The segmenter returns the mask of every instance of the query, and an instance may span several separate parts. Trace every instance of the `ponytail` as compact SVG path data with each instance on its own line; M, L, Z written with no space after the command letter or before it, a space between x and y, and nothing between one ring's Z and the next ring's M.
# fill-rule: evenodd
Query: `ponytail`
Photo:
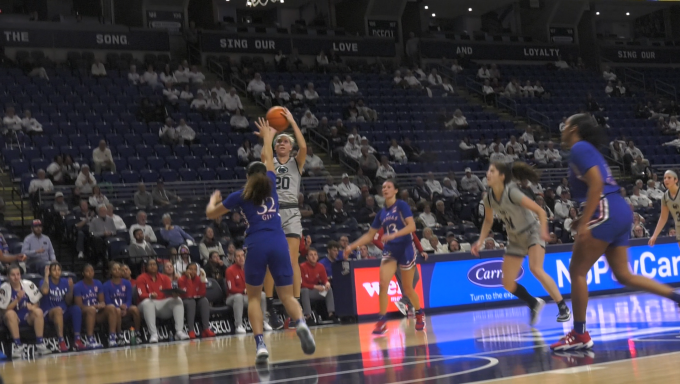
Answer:
M516 179L522 181L527 180L534 184L538 183L539 179L539 175L534 168L526 163L522 162L514 162L512 165L512 176Z
M492 162L492 164L500 174L504 176L504 184L508 184L514 179L521 181L527 180L535 184L539 179L539 175L533 167L523 162L518 161L510 164L498 162Z
M267 175L262 173L253 173L255 174L249 175L241 196L244 200L252 202L254 205L259 206L263 204L266 198L271 196L272 192L272 188L271 181Z

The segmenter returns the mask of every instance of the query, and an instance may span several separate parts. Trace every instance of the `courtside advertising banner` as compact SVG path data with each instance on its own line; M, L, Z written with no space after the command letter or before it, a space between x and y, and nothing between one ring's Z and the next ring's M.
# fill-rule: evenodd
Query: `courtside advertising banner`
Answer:
M502 287L502 258L492 258L428 263L418 265L421 276L417 289L425 308L441 308L502 302L519 300ZM629 268L633 273L651 278L664 283L680 283L680 250L676 243L659 244L654 247L645 246L637 246L629 248ZM378 314L379 268L358 268L354 269L357 315ZM546 253L544 265L545 272L554 279L561 293L568 294L572 291L569 270L572 252ZM605 258L603 256L590 270L587 277L590 292L613 291L623 288L616 280ZM526 288L530 294L537 296L547 296L548 294L537 279L531 274L528 258L524 262L516 280ZM393 303L401 294L394 278L388 291L390 298L389 312L397 310Z
M357 315L369 315L379 313L379 267L372 267L370 268L358 268L354 270L354 280L356 296ZM402 292L395 277L392 277L388 290L389 303L388 304L388 312L394 312L399 310L394 303L398 301L402 298ZM421 303L425 303L423 293L422 278L414 288L419 297ZM422 274L420 265L417 265L418 272Z

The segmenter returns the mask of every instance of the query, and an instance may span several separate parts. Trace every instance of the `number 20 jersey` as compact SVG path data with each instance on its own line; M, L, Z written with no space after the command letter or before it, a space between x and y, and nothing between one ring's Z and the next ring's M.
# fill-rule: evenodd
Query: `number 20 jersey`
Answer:
M495 197L492 189L490 187L486 197L483 201L484 206L492 209L495 214L504 222L506 231L510 237L512 235L517 235L538 224L537 219L531 211L521 206L521 199L525 196L515 183L508 183L505 187L503 192L499 199Z
M301 176L296 158L291 156L285 164L280 163L278 159L274 157L274 167L276 174L276 185L279 198L279 202L283 208L292 205L297 208L298 204L298 194L300 190Z
M676 231L676 239L680 242L680 199L678 196L680 193L679 191L675 196L671 196L670 191L666 191L663 196L662 200L662 204L666 206L675 223Z

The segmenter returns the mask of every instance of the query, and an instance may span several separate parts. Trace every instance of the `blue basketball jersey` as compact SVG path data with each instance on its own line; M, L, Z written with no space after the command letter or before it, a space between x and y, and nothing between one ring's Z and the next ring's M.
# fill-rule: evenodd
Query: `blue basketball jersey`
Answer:
M243 190L236 191L228 196L223 202L224 207L230 210L240 207L247 220L249 226L246 232L246 236L251 235L258 232L282 230L282 226L281 219L279 215L279 206L278 195L276 191L276 175L272 172L268 170L267 177L271 180L272 190L272 196L266 198L264 204L256 206L250 201L245 201L242 197Z
M98 294L103 292L103 287L100 281L96 279L93 279L93 285L91 286L86 284L82 280L74 285L74 297L82 297L83 305L88 306L94 306L99 304Z
M67 307L65 300L65 296L68 292L69 288L67 278L60 278L59 283L55 285L50 278L49 281L49 294L42 297L40 305L42 310L46 312L54 308L59 307L64 311L66 311ZM43 287L44 279L40 281L39 287Z
M603 194L618 193L619 187L616 182L607 163L600 152L591 144L585 141L578 141L571 149L569 175L569 181L571 185L571 197L579 202L584 202L587 197L588 185L582 180L582 176L586 174L592 167L598 167L604 183Z
M120 307L122 303L129 307L132 305L132 287L131 282L125 279L121 279L121 284L115 284L110 280L105 283L103 289L105 301L106 305L113 305L116 307Z
M406 223L405 219L413 216L410 208L408 204L402 200L397 200L392 206L383 208L375 218L371 226L374 229L378 229L383 228L385 234L393 234L406 227ZM412 236L401 236L389 242L391 244L409 245L412 241Z
M24 294L24 295L19 301L17 305L14 309L14 310L19 316L20 320L24 319L25 315L28 311L27 305L30 301L27 294ZM18 291L17 291L12 288L11 287L12 292L11 293L11 298L10 302L15 300L17 297Z

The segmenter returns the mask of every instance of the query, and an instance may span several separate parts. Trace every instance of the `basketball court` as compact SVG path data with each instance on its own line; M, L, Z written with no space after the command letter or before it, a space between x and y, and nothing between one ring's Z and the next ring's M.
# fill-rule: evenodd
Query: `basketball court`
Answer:
M303 355L294 331L273 332L265 336L271 355L269 370L258 370L253 366L254 350L252 335L223 337L204 341L167 343L89 352L54 355L32 361L7 362L0 367L0 372L6 383L20 384L37 383L241 383L461 383L480 382L557 384L564 383L674 383L680 375L680 312L673 302L650 295L631 294L592 299L589 306L588 325L596 345L592 351L552 354L547 346L571 329L571 323L560 324L553 321L557 311L554 305L547 305L540 322L533 331L526 323L528 312L527 308L515 307L435 315L428 318L426 332L415 333L413 320L397 319L389 322L387 335L375 337L371 334L373 322L312 329L317 341L317 352L312 356Z

